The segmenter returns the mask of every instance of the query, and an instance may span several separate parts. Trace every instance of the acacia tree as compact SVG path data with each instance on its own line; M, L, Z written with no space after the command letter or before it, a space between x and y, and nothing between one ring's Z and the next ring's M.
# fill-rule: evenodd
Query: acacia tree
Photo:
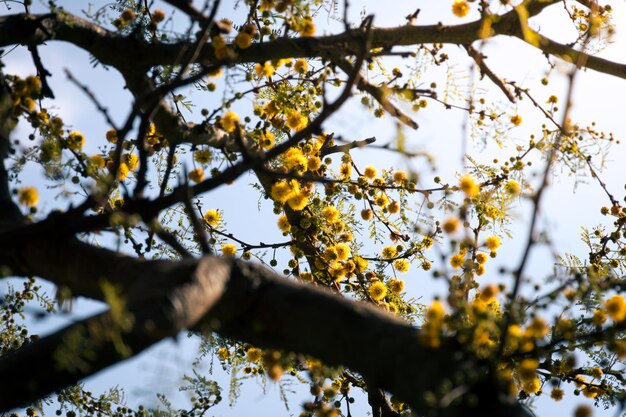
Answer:
M111 415L163 413L201 415L221 400L220 387L201 374L187 380L196 394L188 410L178 410L165 400L161 411L125 408L115 395L94 397L75 384L102 369L129 358L153 344L187 330L202 339L202 354L215 353L225 370L279 381L286 370L311 388L311 402L305 404L303 415L334 416L349 409L354 390L365 391L374 416L430 415L529 415L522 402L546 391L558 402L568 387L605 405L620 405L624 399L623 368L626 303L622 296L624 210L602 181L596 168L613 136L570 120L571 93L578 69L587 68L626 79L626 66L590 55L611 36L610 8L589 0L455 1L449 5L462 24L419 25L419 9L398 20L400 27L378 28L369 15L358 22L348 21L348 3L317 0L253 0L237 3L248 11L237 22L223 19L219 0L198 6L186 1L168 0L160 8L147 2L122 0L80 17L50 1L48 14L32 14L26 1L22 11L0 17L0 45L27 47L37 74L3 74L0 89L1 133L0 254L3 276L27 278L22 289L8 291L3 302L0 373L12 382L3 387L0 404L3 411L34 403L55 392L61 411ZM498 100L530 102L546 120L525 143L506 150L511 159L483 166L468 157L467 172L431 177L427 171L407 171L355 163L352 154L377 146L375 138L350 138L325 130L328 121L356 94L375 117L392 117L405 129L419 129L412 114L433 105L462 110L476 135L504 145L507 132L523 123L521 114L498 111ZM590 251L586 259L565 257L549 282L530 297L521 292L529 253L537 240L537 218L544 190L555 166L588 173L607 194L601 213L614 219L612 228L593 228L583 235ZM56 113L51 76L38 51L60 40L88 51L95 63L120 72L132 97L127 118L119 125L79 76L67 75L90 99L111 128L97 137L86 137ZM568 94L540 99L519 82L500 78L480 49L494 37L516 38L545 53L547 72L556 60L570 62ZM223 223L222 212L208 202L211 191L253 172L256 192L271 202L284 242L255 244L241 239ZM110 309L43 337L34 336L19 319L28 303L39 302L53 316L56 304L66 304L79 295L108 303ZM471 89L455 98L445 94L448 87L423 80L423 68L440 66L449 59L448 46L461 46L485 82L501 93L496 102ZM520 264L504 272L510 279L499 286L488 283L512 210L524 200L534 207ZM412 267L429 271L449 285L447 297L424 307L406 294L400 275ZM539 33L531 20L549 8L561 8L580 35L570 44L561 44ZM63 186L62 198L40 210L38 189L23 179L23 168L38 164L45 173L38 188ZM193 112L182 92L191 85L207 96L222 94L216 107ZM344 26L339 34L319 35L314 19L329 12ZM404 144L401 134L395 143L378 149L417 158ZM30 141L9 140L17 123L31 126ZM57 286L56 302L41 294L40 278ZM173 33L172 10L188 20L187 31ZM538 177L531 177L532 160L542 162ZM232 109L252 102L245 117ZM389 61L407 63L406 68L389 68ZM98 243L95 237L108 234L115 237ZM371 242L357 239L367 229Z

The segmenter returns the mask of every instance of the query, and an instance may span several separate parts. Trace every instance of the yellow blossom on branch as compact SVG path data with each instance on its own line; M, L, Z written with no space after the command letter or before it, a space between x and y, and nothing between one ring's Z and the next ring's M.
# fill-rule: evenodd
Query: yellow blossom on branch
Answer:
M19 203L27 207L31 207L36 206L39 200L39 196L36 187L23 187L18 190L18 199Z

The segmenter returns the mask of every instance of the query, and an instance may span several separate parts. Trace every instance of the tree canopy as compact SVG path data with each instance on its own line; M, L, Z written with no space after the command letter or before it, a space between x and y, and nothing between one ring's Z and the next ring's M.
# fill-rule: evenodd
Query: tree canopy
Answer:
M198 363L211 357L236 380L254 378L276 384L288 377L310 389L310 399L299 410L302 416L350 416L353 401L367 402L373 416L529 416L533 397L548 396L557 402L570 393L593 399L598 407L621 409L626 399L623 371L626 357L626 279L626 208L601 176L606 156L619 141L601 125L572 118L573 93L580 71L594 71L623 84L626 65L597 56L615 35L611 7L592 0L449 0L446 23L422 24L420 10L398 2L393 26L377 27L377 3L354 20L355 3L335 0L148 1L118 0L77 11L59 0L34 8L30 1L3 2L7 12L0 17L1 61L16 48L29 50L32 73L0 73L0 270L7 289L0 305L0 373L5 381L0 398L1 413L27 406L29 416L51 397L60 415L204 415L222 400L224 390L210 375L190 370L181 385L194 394L189 404L174 404L161 394L158 408L132 407L115 388L100 397L83 388L82 380L183 331L200 340ZM530 257L536 246L551 246L551 235L541 225L542 203L554 175L584 177L604 194L595 218L580 218L584 253L562 253L552 259ZM421 148L414 146L421 130L419 122L437 108L464 115L463 170L439 169L428 148L449 149L446 125ZM44 51L62 41L88 52L91 66L117 72L126 86L112 102L102 100L97 80L68 63L64 75L51 71ZM515 62L513 49L525 44L544 56L540 84L500 76L484 50L501 39L514 41L506 58ZM267 236L262 226L245 231L232 222L216 195L244 176L259 205L241 208L241 213L261 211L274 230ZM107 128L86 135L57 102L56 80L65 76L93 106L92 116ZM106 310L42 336L31 332L35 315L55 317L80 296L107 304ZM357 105L370 125L394 121L389 137L358 137L335 122L355 115ZM556 41L536 21L547 13L560 16L574 38ZM415 272L447 291L426 302L406 284ZM497 256L514 238L520 243L519 262ZM528 273L535 259L555 264L549 277ZM472 62L469 73L454 73L456 59ZM559 77L566 82L563 93L548 89ZM590 416L590 408L580 405L574 415ZM55 286L52 296L41 289L44 282ZM530 214L521 222L514 219L520 210Z

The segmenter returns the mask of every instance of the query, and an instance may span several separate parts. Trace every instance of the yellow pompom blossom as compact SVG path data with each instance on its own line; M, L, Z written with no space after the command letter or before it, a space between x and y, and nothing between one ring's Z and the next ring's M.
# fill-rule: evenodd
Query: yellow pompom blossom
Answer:
M336 245L335 244L334 248L337 254L337 260L342 261L346 260L350 257L351 253L351 251L349 247L346 243L340 243Z
M543 319L539 317L535 317L527 327L525 333L529 337L535 339L540 339L546 336L549 332L549 327Z
M72 150L76 151L80 151L84 145L85 139L84 135L80 132L76 131L72 131L69 135L67 139L67 147Z
M309 171L316 171L321 168L322 162L320 158L316 156L310 156L308 159L307 163L307 167Z
M605 308L608 316L614 321L618 322L623 321L626 317L626 302L622 295L615 295L609 299L605 303Z
M125 162L129 169L129 170L133 171L137 169L139 166L139 159L137 155L133 154L127 154L123 156Z
M279 181L272 185L271 192L271 198L280 203L284 203L292 197L293 191L291 185L286 181Z
M399 170L397 171L395 171L393 175L393 178L396 183L401 184L407 181L407 175L405 171Z
M406 259L397 259L393 264L394 268L399 272L404 273L408 272L410 268L410 262Z
M18 199L19 203L27 207L31 207L36 206L39 200L39 196L36 187L23 187L18 190Z
M301 130L305 128L308 122L307 118L296 111L292 111L287 114L286 125L291 129L297 131Z
M196 150L194 153L194 161L204 165L209 163L210 162L212 158L212 154L210 150L208 149L202 149L200 150Z
M322 209L322 214L325 219L328 223L334 223L338 221L339 220L340 212L333 206L329 206Z
M268 149L273 147L275 142L275 136L272 132L268 130L264 130L261 134L260 141L260 146L264 149Z
M88 167L92 170L102 169L105 167L106 163L105 159L102 155L96 154L95 154L90 156L87 162L88 162Z
M339 282L343 280L346 276L347 272L343 266L340 262L335 262L331 264L332 265L328 268L328 272L335 282Z
M382 249L381 254L383 258L388 259L394 258L397 254L397 250L396 246L386 246Z
M313 36L315 32L315 25L312 21L312 17L306 16L300 23L298 31L302 36Z
M389 199L387 196L384 192L379 192L374 198L374 204L382 208L386 208L387 207L389 203Z
M117 175L117 179L120 181L124 181L128 176L130 172L130 171L126 163L120 163L118 168Z
M379 281L374 281L370 286L368 292L371 298L375 301L379 301L385 298L385 297L387 293L387 287L383 282Z
M229 350L223 347L217 350L217 355L220 360L224 361L228 359L229 357Z
M370 180L375 178L377 174L377 171L375 167L371 166L366 166L364 170L364 176Z
M450 234L454 233L459 230L461 223L459 219L455 217L451 217L451 218L446 219L442 225L442 229L445 233Z
M245 31L241 31L236 36L234 41L235 45L241 49L245 49L249 48L252 43L252 36L248 33Z
M287 201L287 203L291 209L296 210L294 211L299 211L305 208L308 203L308 195L307 195L302 192L297 192L292 195Z
M459 253L454 255L450 258L450 265L455 269L460 269L463 265L465 261L465 257L463 254Z
M541 389L541 381L536 377L532 379L524 382L523 386L523 390L528 394L534 394L538 393Z
M517 181L513 180L509 180L506 184L505 182L504 188L507 193L511 195L517 195L521 192L521 188L519 183Z
M188 178L192 181L197 183L201 182L204 178L204 170L199 167L192 170L188 173Z
M270 61L266 61L262 64L258 63L255 66L255 71L257 75L258 76L262 76L269 77L273 75L276 69L271 63Z
M510 116L510 120L513 125L515 126L519 126L522 122L522 117L516 114L517 115L514 115Z
M596 310L595 310L592 317L592 321L595 325L599 327L603 325L606 321L606 315L604 311L598 309Z
M219 60L227 58L229 54L229 50L225 40L223 37L218 35L213 37L211 45L213 46L215 57Z
M475 256L476 262L477 262L482 265L486 263L488 260L488 256L484 253L481 252L481 253L476 254L476 258Z
M306 60L304 59L297 59L294 65L294 70L298 73L302 74L305 73L308 69L308 64Z
M235 112L229 111L221 118L220 123L221 127L229 133L234 131L236 127L240 120L238 115Z
M246 353L246 357L248 361L254 363L258 363L260 360L262 355L261 354L261 350L257 348L253 347L252 347L248 349Z
M396 278L389 280L388 285L388 287L392 293L398 295L404 291L405 286L405 282L403 280L395 279Z
M434 300L431 304L427 310L426 317L429 322L439 322L443 320L445 313L445 308L443 304L438 300Z
M467 196L472 198L477 196L480 191L480 185L477 181L475 177L470 174L465 174L460 178L459 183L459 187Z
M466 0L455 0L452 6L452 13L456 16L461 18L466 16L469 12L470 8L469 5Z
M349 163L342 163L339 168L339 175L341 179L349 179L352 173L352 165Z
M218 225L221 220L221 215L218 210L214 209L210 209L205 212L204 217L205 220L210 226L215 227Z
M558 401L562 400L564 395L564 391L560 388L553 388L551 391L550 396L553 400L558 402Z
M39 94L41 90L41 81L39 77L31 75L32 76L28 76L25 80L25 84L27 92L27 94Z
M122 13L120 17L122 21L128 23L132 21L136 18L136 14L135 14L134 10L130 9L125 9Z
M284 164L287 169L293 172L301 174L307 171L308 161L299 147L291 147L284 155Z
M228 243L222 245L221 249L223 256L228 257L234 257L237 251L236 245Z
M152 20L154 23L158 23L162 22L165 18L165 12L161 9L155 9L152 13Z
M493 252L497 251L498 249L501 245L501 241L499 237L495 235L491 235L486 238L485 244L487 248Z
M277 222L277 224L280 230L284 233L289 233L291 229L291 226L288 219L286 215L282 214L279 218Z

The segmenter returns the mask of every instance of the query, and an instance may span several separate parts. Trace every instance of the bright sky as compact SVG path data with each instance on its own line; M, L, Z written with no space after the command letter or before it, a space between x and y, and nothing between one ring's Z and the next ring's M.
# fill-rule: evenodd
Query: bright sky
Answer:
M108 106L115 120L120 123L129 111L130 95L124 91L121 77L113 70L92 67L87 54L71 46L50 42L48 46L39 48L43 61L53 75L51 82L57 98L55 104L65 120L90 137L101 137L108 127L82 92L67 82L63 69L67 68L82 81L89 84L98 98ZM141 402L148 403L154 399L153 391L172 394L180 376L190 371L194 343L181 335L178 342L168 341L160 344L138 358L103 372L87 383L96 390L116 384L130 386L129 397L140 391ZM590 226L602 221L598 208L608 202L597 185L587 178L575 188L574 178L559 175L545 195L541 227L548 230L558 252L571 251L585 256L585 249L579 238L581 225ZM454 173L464 171L461 162L464 134L461 128L465 118L464 112L444 109L432 103L427 110L414 116L421 129L406 132L408 143L419 150L427 150L433 155L443 179L454 183ZM522 42L514 39L496 39L488 41L483 50L492 69L500 76L528 85L539 100L545 101L552 93L562 97L566 87L564 74L568 67L556 61L555 75L549 87L542 87L539 82L546 70L545 57ZM626 127L621 116L626 94L626 81L589 71L579 73L576 83L572 118L584 124L597 120L599 129L613 132L618 139L626 139ZM220 188L205 199L205 205L222 209L228 224L247 241L281 239L274 226L276 216L271 213L271 205L261 202L261 210L257 212L258 194L249 190L252 177L243 176L233 186ZM396 26L404 23L404 16L421 7L418 24L466 22L453 16L450 11L451 1L442 1L386 2L351 0L350 15L353 22L358 22L362 11L375 14L375 25ZM226 400L211 413L216 416L255 415L298 415L303 394L290 395L292 411L286 412L279 399L279 388L273 384L268 384L266 396L256 382L246 382L236 406L230 409ZM375 135L381 144L394 140L396 134L395 123L389 118L373 121L371 115L363 111L357 100L353 100L327 124L327 128L351 140ZM510 132L510 141L523 143L544 121L539 113L522 103L519 109L507 107L501 93L494 88L493 97L502 103L504 111L513 114L518 110L525 117L522 126ZM522 205L518 211L519 222L511 228L517 238L505 244L497 259L510 265L517 265L528 228L528 206ZM614 20L618 31L611 46L601 53L603 57L626 63L626 7L624 2L614 2ZM619 200L623 197L623 167L626 160L624 144L613 148L602 178ZM557 4L536 22L544 34L562 42L570 41L573 35L560 15L562 11ZM413 272L406 280L408 293L427 301L446 290L441 283L433 282L425 273ZM21 47L4 56L5 72L26 75L34 72L27 50ZM548 248L534 248L527 274L540 278L550 273L553 260ZM537 400L538 416L567 415L575 405L589 400L582 398L569 398L559 405L542 399ZM375 157L377 164L404 168L406 161L389 153L354 152L355 160L365 163ZM460 76L468 73L470 62L462 50L452 47L448 52L451 56L451 72ZM498 151L497 146L469 143L467 150L488 163ZM318 32L335 33L342 29L335 20L319 17ZM96 304L82 300L74 307L77 314L91 314ZM38 331L45 332L69 322L65 320L36 323ZM24 183L38 184L41 173L34 167L29 167ZM228 391L228 380L217 362L213 368L222 386ZM218 17L234 17L228 1L223 1ZM367 409L366 400L357 400L357 411L364 415ZM219 104L201 96L200 108ZM15 5L10 11L1 3L0 14L21 12ZM29 132L22 126L15 137L25 139ZM77 13L77 3L65 2L63 6ZM439 71L424 81L426 85L443 74ZM597 409L594 416L608 416L614 413ZM98 149L87 140L87 153ZM489 81L483 81L481 88L493 88ZM238 16L244 9L238 8L234 12ZM106 2L95 2L99 7Z

